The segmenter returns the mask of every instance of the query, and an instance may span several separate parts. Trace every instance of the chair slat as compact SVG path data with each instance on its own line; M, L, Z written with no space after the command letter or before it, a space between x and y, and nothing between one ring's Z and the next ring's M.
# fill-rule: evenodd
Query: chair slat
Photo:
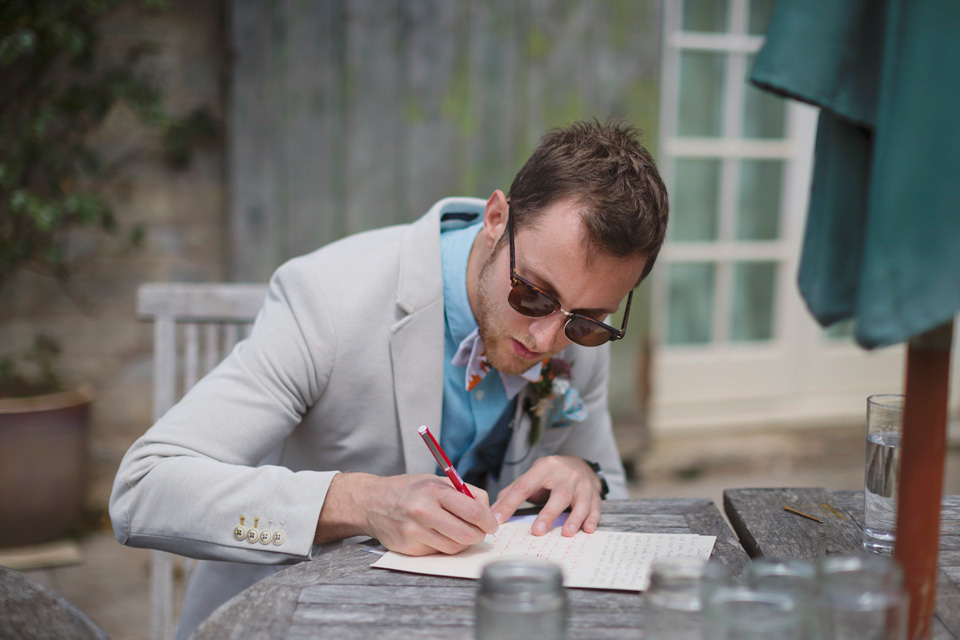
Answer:
M199 357L200 342L199 337L199 329L196 323L190 323L184 326L184 392L192 387L198 380L201 374L200 368Z
M204 325L204 369L205 373L213 369L222 358L219 346L220 324L208 323Z
M223 334L222 353L224 357L229 354L233 347L237 342L239 338L239 334L238 325L232 323L223 325Z
M172 407L176 400L177 392L176 383L177 355L176 322L172 316L167 315L156 318L154 326L154 405L153 420L157 420Z
M262 284L221 283L217 284L203 283L151 283L141 285L138 290L137 313L141 318L146 320L165 315L176 317L180 321L219 321L223 322L236 321L240 322L252 320L262 305L267 292L267 286Z

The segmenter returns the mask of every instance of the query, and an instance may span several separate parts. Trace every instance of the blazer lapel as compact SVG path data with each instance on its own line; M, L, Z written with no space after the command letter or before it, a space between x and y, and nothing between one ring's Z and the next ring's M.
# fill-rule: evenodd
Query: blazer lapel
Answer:
M436 208L411 225L404 240L400 260L397 305L400 318L391 329L391 353L393 381L406 473L433 473L437 465L418 433L419 426L425 423L438 438L442 413L443 375L443 298L442 268L439 243L439 214Z
M455 224L465 224L483 213L485 201L473 198L447 198L436 203L429 212L410 226L403 241L398 276L397 310L399 319L392 327L391 344L394 390L397 404L398 420L407 473L434 473L437 464L418 433L419 425L426 424L438 439L441 433L443 381L444 335L444 311L442 262L440 244L441 216L445 216Z
M402 445L407 473L434 473L437 464L418 433L419 425L426 424L438 439L442 414L443 374L442 360L443 356L443 303L439 300L426 309L406 317L395 325L391 342L394 387Z

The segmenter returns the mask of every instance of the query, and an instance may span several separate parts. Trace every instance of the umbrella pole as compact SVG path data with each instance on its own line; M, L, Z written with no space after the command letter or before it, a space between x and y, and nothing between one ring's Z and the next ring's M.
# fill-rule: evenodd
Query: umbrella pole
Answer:
M917 640L929 637L932 616L935 606L939 543L939 529L946 442L946 430L952 333L953 321L917 336L910 341L907 352L904 412L897 522L894 555L904 568L904 584L909 597L908 639Z

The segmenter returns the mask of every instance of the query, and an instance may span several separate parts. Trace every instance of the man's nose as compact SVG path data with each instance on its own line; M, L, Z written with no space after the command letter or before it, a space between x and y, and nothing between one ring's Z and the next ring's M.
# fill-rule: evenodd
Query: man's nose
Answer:
M559 337L563 335L562 331L567 317L562 313L558 311L548 316L534 319L530 323L529 330L531 335L534 339L534 348L540 353L545 353L553 350Z

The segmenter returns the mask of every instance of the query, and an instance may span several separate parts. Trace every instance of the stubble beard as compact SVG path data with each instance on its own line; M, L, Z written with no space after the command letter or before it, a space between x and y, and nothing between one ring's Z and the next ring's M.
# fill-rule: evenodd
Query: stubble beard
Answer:
M479 334L483 341L487 360L491 366L498 371L510 375L521 375L537 363L523 359L513 353L513 347L509 340L515 339L529 348L529 342L524 336L516 335L510 331L496 326L495 307L492 302L490 293L491 267L496 254L491 254L482 266L478 277L477 298L477 319Z

